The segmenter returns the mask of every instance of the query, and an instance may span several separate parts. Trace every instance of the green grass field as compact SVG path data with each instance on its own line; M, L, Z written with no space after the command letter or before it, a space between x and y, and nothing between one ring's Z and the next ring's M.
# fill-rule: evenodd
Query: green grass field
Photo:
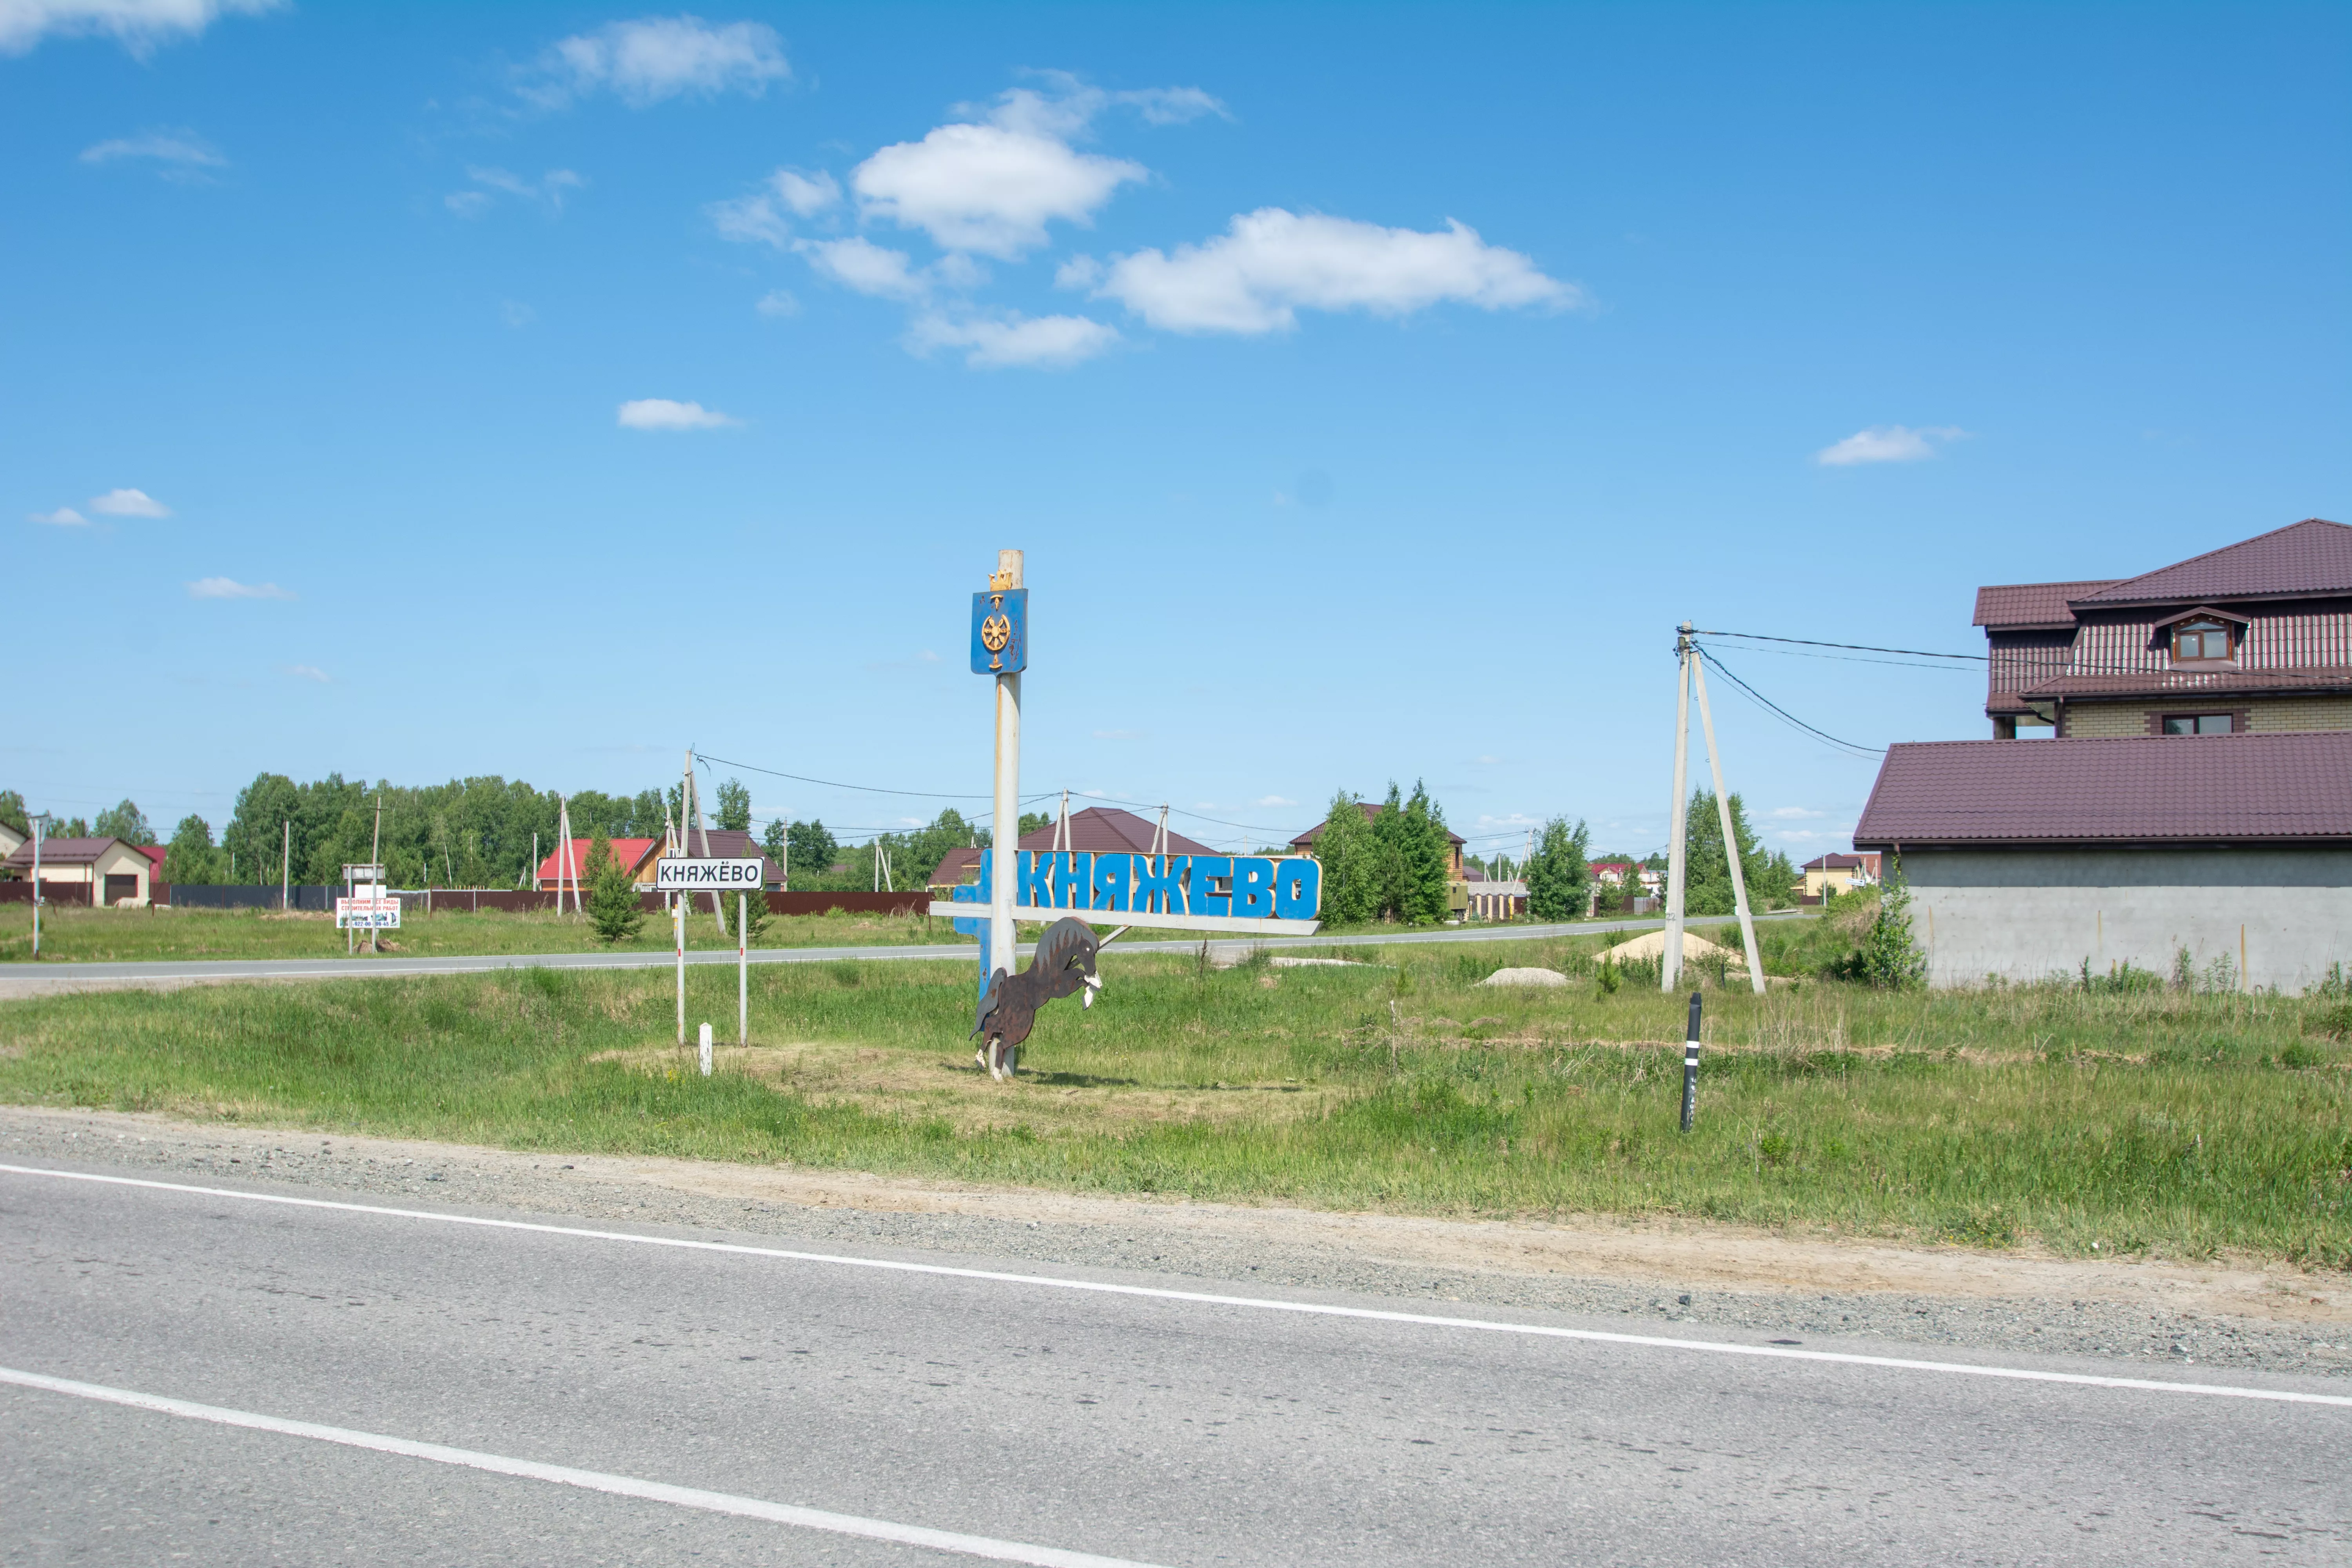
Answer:
M47 908L42 913L41 962L110 962L344 956L345 938L328 914L254 910L83 909ZM383 932L387 952L409 956L487 955L590 951L604 947L583 916L549 913L444 911L409 917L399 931ZM770 916L759 942L761 947L909 944L961 942L946 920L875 914L833 913L813 916ZM0 963L31 959L31 910L27 905L0 906ZM668 952L674 943L667 914L649 912L636 939L618 944L619 951ZM706 906L688 923L688 946L696 951L734 948L733 937L721 937Z
M1110 954L1096 1007L1059 1002L1042 1017L1015 1085L992 1085L971 1058L971 974L961 964L855 962L765 967L753 973L751 1048L726 1047L709 1081L673 1047L670 978L662 973L560 972L116 993L0 1003L0 1099L556 1150L802 1163L1081 1190L1441 1214L1680 1215L1997 1247L2031 1239L2069 1253L2256 1254L2352 1268L2352 1019L2342 1001L2040 987L1896 994L1805 980L1758 999L1743 990L1710 990L1698 1131L1675 1131L1684 1001L1629 984L1603 995L1580 960L1607 938L1357 951L1363 966L1215 970L1179 955ZM689 1015L732 1037L734 975L707 969L690 975ZM1559 965L1579 976L1570 988L1502 991L1472 984L1503 964ZM1834 932L1783 931L1784 961Z

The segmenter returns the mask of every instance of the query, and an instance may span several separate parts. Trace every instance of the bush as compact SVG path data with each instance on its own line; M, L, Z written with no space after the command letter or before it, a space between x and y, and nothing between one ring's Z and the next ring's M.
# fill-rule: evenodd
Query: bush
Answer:
M1830 976L1886 989L1898 989L1924 984L1928 961L1914 937L1908 910L1910 897L1897 858L1893 858L1880 895L1878 911L1864 932L1859 949L1827 967Z

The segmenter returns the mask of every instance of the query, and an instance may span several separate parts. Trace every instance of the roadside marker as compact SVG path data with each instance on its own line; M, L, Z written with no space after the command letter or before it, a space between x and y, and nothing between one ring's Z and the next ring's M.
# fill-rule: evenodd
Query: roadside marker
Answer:
M894 1272L1215 1306L1775 1360L1874 1367L2010 1380L2352 1408L2352 1396L2239 1385L2199 1384L1639 1334L1275 1299L1265 1299L660 1236L228 1189L142 1178L0 1163L0 1173L437 1223Z
M1680 1131L1687 1134L1694 1129L1696 1096L1701 1044L1701 993L1694 989L1690 995L1684 1068L1680 1121Z

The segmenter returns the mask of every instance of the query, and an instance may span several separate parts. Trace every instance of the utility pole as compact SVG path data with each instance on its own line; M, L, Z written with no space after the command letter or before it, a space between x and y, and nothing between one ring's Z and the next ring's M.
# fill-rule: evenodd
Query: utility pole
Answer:
M1011 975L1017 967L1015 931L1012 912L1016 904L1021 675L1017 669L996 674L995 736L992 845L991 849L992 893L989 967ZM991 578L991 590L1022 590L1024 552L1016 550L999 551L998 570Z
M1686 805L1689 680L1692 623L1685 621L1679 626L1675 647L1677 665L1676 721L1666 905L1665 942L1662 952L1661 990L1674 992L1679 978L1684 942L1687 836Z
M1720 763L1703 674L1703 654L1694 647L1690 654L1691 679L1698 701L1716 795L1748 967L1754 994L1761 996L1767 989L1759 952L1750 908L1744 882L1744 868Z
M281 912L288 912L290 889L290 819L287 819L284 824L281 856Z
M692 824L697 836L694 856L706 858L709 857L707 831L695 775L693 749L689 746L686 753L685 779L681 808L690 806ZM721 896L714 889L710 894L711 907L719 935L727 934Z
M370 863L377 868L376 875L380 891L388 879L383 873L380 856L381 843L381 821L383 807L382 798L380 791L375 811ZM371 922L371 952L380 952L380 929Z
M42 904L40 868L41 850L47 823L52 819L50 813L39 813L30 816L29 825L33 829L34 850L33 860L33 911L32 956L36 961L39 958L40 937L40 915Z

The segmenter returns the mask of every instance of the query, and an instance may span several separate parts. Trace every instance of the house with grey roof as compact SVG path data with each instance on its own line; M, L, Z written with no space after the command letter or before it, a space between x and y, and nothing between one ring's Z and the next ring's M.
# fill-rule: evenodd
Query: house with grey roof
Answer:
M2201 974L2228 973L2242 986L2301 993L2352 960L2352 527L2315 518L2132 578L1997 585L1979 590L1976 620L1988 633L1990 741L1893 745L1853 836L1857 851L1890 854L1913 892L1913 933L1928 953L1931 984L1956 985L2137 968L2167 974L2182 956ZM2043 743L2020 743L2021 730L2048 734Z

